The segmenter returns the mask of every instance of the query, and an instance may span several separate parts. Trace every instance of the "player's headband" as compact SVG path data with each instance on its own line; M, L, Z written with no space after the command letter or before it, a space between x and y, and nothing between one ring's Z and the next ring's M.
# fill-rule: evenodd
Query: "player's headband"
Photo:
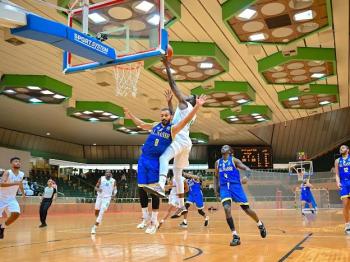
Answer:
M224 145L223 147L222 145L221 152L223 154L232 152L231 151L231 147L228 145Z

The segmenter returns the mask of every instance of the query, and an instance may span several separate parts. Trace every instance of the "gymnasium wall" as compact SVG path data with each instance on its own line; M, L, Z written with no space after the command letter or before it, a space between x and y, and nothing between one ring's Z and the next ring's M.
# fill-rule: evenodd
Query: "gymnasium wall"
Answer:
M10 164L9 160L13 157L19 157L21 160L22 165L21 169L27 176L29 173L30 167L29 163L31 158L30 152L26 151L17 150L3 147L0 147L0 169L9 169L10 165Z

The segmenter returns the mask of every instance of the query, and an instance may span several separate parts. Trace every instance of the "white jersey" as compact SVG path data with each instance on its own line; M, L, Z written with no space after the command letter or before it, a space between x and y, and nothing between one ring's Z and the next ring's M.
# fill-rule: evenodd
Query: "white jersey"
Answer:
M181 144L183 144L187 146L191 146L192 144L191 140L189 136L190 130L191 125L193 124L196 118L196 116L194 116L190 122L176 135L174 141L176 141ZM185 102L187 103L187 108L182 110L178 107L176 109L172 122L173 124L177 124L183 120L193 109L193 107L189 102Z
M0 200L7 200L16 199L16 197L19 187L19 185L14 185L16 186L5 187L1 187L0 190ZM15 175L13 171L11 169L9 170L8 171L8 178L6 182L9 183L21 182L23 180L24 174L22 171L19 171L18 175Z
M101 188L102 192L98 192L98 197L106 198L111 197L112 197L114 189L115 180L114 178L110 178L108 181L105 176L102 176L99 188L100 190Z
M170 196L176 196L177 194L177 190L176 186L177 187L175 178L172 179L172 184L173 186L170 192ZM184 177L181 177L181 183L184 183L185 179Z

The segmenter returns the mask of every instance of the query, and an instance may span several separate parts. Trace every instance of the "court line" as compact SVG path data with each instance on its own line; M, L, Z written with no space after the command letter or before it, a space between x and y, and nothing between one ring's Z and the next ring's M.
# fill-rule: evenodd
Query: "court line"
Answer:
M314 233L309 233L303 240L298 243L286 254L281 258L277 261L280 262L282 262L286 260L294 251L302 249L301 244L302 244L310 238L313 234Z

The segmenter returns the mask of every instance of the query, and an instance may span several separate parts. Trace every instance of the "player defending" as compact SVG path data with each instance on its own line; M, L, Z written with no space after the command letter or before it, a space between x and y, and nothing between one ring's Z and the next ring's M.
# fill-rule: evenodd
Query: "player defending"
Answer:
M187 178L187 183L189 188L187 200L185 206L187 210L188 210L191 204L195 204L197 208L198 212L204 219L204 227L208 226L209 222L209 216L206 215L204 211L203 212L204 206L203 195L201 186L202 182L202 180L199 176L191 174L192 173L184 173L184 177ZM187 218L188 213L185 213L183 222L180 225L181 227L186 228L188 227Z
M175 208L178 208L179 204L179 199L177 195L176 184L175 178L172 176L169 182L165 187L166 192L167 191L170 190L170 193L168 197L168 201L169 207L166 214L165 215L160 221L159 224L158 229L164 224L165 220L169 217L171 212L173 212ZM187 193L188 191L188 185L186 180L183 176L182 179L182 180L184 184L184 192Z
M248 201L244 191L242 185L247 183L248 177L246 176L243 177L242 182L240 179L240 174L238 168L250 172L250 168L245 165L238 159L231 156L231 147L227 145L224 145L221 150L222 158L216 161L215 166L215 184L220 186L220 193L221 201L223 205L226 217L226 220L231 230L233 235L233 239L230 243L231 246L235 246L240 245L240 238L237 233L232 216L231 211L231 202L233 201L239 204L244 212L249 216L256 222L262 238L266 237L267 233L266 229L264 225L259 219L256 213L251 209L250 209ZM215 191L219 189L215 187Z
M173 170L175 179L177 184L177 192L179 199L179 207L174 215L178 217L187 212L184 201L184 188L181 182L183 169L189 165L189 154L191 150L192 144L189 134L190 128L195 119L195 115L191 120L179 133L171 144L160 158L160 169L159 184L150 187L146 187L145 189L162 197L164 196L164 188L169 167L169 161L174 158L174 166ZM177 124L187 116L189 115L196 103L196 96L193 95L189 96L184 95L177 86L171 72L170 63L167 59L162 59L166 69L169 83L172 91L178 101L178 106L176 109L172 122L173 124Z
M138 161L138 175L137 180L138 180L140 203L141 203L143 222L136 227L142 229L147 225L149 220L148 203L148 195L144 188L146 186L153 186L159 182L159 158L170 145L174 139L180 132L192 119L200 108L205 102L206 96L201 96L196 101L196 105L186 117L176 124L171 123L171 114L168 108L161 110L161 122L152 124L146 123L136 117L125 108L125 115L132 119L135 124L145 130L152 130L145 142L142 148L142 153ZM151 193L152 201L152 211L151 222L146 231L146 233L153 234L156 232L158 225L157 217L159 208L159 197ZM181 181L177 185L182 182Z
M340 147L340 151L341 157L335 160L335 165L336 179L337 185L340 191L340 197L343 203L343 214L345 222L345 230L344 230L347 235L350 235L350 214L349 216L350 210L350 163L349 148L347 145L343 145Z
M23 187L22 181L25 174L20 170L21 165L20 158L14 156L10 161L11 165L11 169L5 171L0 181L0 218L5 210L9 215L8 219L2 224L0 224L0 239L4 239L4 234L5 228L9 226L19 218L20 214L20 208L19 204L16 199L16 195L19 188L24 199L25 197L25 193Z
M304 179L302 184L301 185L301 192L300 199L302 203L302 213L304 216L304 211L306 208L310 208L311 212L314 213L316 208L313 204L313 198L311 190L312 186L308 179Z
M95 206L95 213L96 221L91 230L91 234L96 234L96 230L98 226L102 223L103 216L109 207L112 196L116 196L117 192L117 188L115 179L113 177L112 179L112 174L110 170L106 170L105 175L100 177L95 187L95 189L97 192L97 196Z

